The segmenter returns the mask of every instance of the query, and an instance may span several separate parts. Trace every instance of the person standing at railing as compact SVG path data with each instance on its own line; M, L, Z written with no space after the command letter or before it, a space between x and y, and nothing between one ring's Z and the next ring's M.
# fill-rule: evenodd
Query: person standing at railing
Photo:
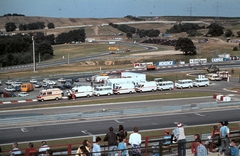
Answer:
M200 140L202 139L198 139L196 140L197 144L197 150L196 154L197 152L196 156L207 156L208 154L207 155L207 150L205 146L204 146L202 141Z
M176 127L173 131L174 138L176 138L178 145L178 156L186 156L186 138L184 130L182 123L178 122L177 125L177 129Z
M12 147L14 148L8 153L11 155L21 155L22 153L21 149L20 151L18 147L18 143L17 142L13 142Z
M223 122L219 122L220 130L220 134L221 144L219 148L219 154L221 155L223 153L223 149L225 149L225 152L224 152L227 156L229 152L229 128L226 126L225 126Z
M141 156L141 142L142 142L141 138L141 134L138 133L138 127L134 127L133 131L135 131L131 134L130 135L129 140L129 144L133 145L132 146L132 155L135 156Z
M104 141L108 141L108 156L115 156L115 155L117 148L118 143L117 142L117 134L112 131L114 130L113 127L109 127L109 130L107 134L106 135L105 134Z
M92 152L92 156L101 156L101 148L99 144L101 140L101 138L100 137L96 137L96 141L97 142L93 143Z
M197 150L199 143L198 145L199 138L200 140L200 135L199 134L195 134L194 137L194 142L192 142L191 147L192 154L195 156L197 155Z
M124 156L128 155L127 152L126 141L126 137L121 138L119 139L118 148L118 156Z
M42 141L42 145L39 149L39 152L44 152L49 149L51 148L47 145L46 141ZM45 154L41 154L40 156L45 156Z
M237 145L237 141L234 139L233 138L230 145L229 154L231 156L239 156L239 149Z

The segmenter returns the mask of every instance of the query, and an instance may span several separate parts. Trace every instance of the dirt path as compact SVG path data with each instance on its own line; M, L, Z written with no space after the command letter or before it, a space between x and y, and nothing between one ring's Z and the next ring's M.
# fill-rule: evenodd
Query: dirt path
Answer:
M179 54L183 54L183 52L179 51L171 50L167 50L165 51L161 51L149 52L145 53L131 54L132 55L136 56L137 54L137 56L152 55L172 55Z

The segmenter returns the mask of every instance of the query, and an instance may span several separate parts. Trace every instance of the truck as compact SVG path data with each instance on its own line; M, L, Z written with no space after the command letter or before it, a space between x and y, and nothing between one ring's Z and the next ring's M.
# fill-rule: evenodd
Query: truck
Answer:
M131 94L136 92L135 89L135 85L132 83L128 84L122 84L116 85L114 89L113 88L113 93L115 94L119 94L117 95L127 93Z
M140 82L135 85L135 91L138 92L143 92L152 91L153 92L157 90L157 83L154 81L146 81L144 82Z
M157 70L156 66L154 65L147 65L146 68L148 70Z
M78 86L74 86L72 89L72 90L75 94L75 98L80 97L89 97L93 95L93 88L90 86L84 86L76 85Z
M94 76L93 77L93 81L96 83L102 83L107 79L109 79L109 76L106 76L96 75Z
M62 90L61 90L58 88L53 88L55 89L51 89L41 90L37 97L38 102L39 101L43 101L42 102L46 100L55 100L53 99L57 100L62 99Z
M35 90L34 89L34 85L31 83L25 83L21 85L21 91L23 92L27 92Z

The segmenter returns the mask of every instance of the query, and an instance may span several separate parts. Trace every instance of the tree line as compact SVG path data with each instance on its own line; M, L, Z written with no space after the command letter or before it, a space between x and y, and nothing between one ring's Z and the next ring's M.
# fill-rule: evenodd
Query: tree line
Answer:
M44 29L45 27L45 26L44 22L34 22L36 23L23 24L19 24L18 28L19 28L20 31L29 30L33 30ZM16 24L13 22L9 22L5 24L5 28L6 32L11 32L16 30L17 28ZM52 29L55 28L54 23L51 22L47 24L48 29Z
M24 64L28 64L33 62L33 43L32 39L34 39L35 43L35 54L36 62L38 62L39 60L39 54L40 56L40 61L46 60L50 59L54 56L54 52L52 46L52 45L57 44L68 43L74 41L78 41L85 42L85 38L86 38L84 29L80 29L78 30L74 30L67 33L65 33L59 34L56 38L53 34L49 35L46 35L42 32L30 33L25 35L19 34L12 36L0 36L0 66L4 67L8 66Z

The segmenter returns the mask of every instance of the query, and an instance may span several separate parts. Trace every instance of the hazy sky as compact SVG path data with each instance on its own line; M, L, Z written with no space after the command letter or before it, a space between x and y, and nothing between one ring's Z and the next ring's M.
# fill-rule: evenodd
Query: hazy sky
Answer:
M138 16L163 16L168 15L191 16L209 16L240 17L240 0L0 0L0 16L9 13L14 13L23 14L26 16L33 16L56 17L60 17L85 18L98 18L119 17L123 17L127 15Z

